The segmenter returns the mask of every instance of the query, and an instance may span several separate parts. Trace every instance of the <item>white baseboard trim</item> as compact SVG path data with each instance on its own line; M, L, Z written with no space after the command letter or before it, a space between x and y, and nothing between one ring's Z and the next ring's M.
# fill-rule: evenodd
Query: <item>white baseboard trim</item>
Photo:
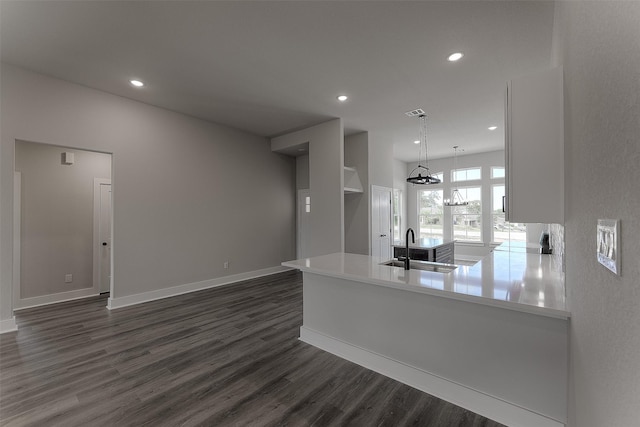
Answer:
M508 426L529 427L564 427L563 423L494 397L398 361L353 345L302 326L300 330L300 340L321 349L427 393Z
M15 319L15 316L12 316L11 318L3 320L0 320L0 334L2 334L17 331L18 329Z
M263 269L197 282L136 294L117 298L109 298L107 308L112 310L175 296L192 292L230 284L236 282L260 277L279 273L291 270L291 268L278 266Z
M19 299L15 304L14 311L48 305L56 303L64 302L100 295L92 288L86 288L77 290L41 296L28 298Z

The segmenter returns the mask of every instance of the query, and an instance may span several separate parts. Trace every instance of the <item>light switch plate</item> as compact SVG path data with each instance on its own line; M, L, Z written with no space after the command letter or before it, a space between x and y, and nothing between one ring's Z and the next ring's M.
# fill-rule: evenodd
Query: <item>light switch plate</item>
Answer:
M597 260L604 266L615 274L620 275L620 220L603 219L599 219L597 226Z

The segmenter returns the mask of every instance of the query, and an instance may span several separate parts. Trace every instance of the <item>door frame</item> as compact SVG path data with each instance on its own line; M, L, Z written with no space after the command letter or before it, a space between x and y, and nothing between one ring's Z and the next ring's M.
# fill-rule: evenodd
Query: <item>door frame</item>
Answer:
M101 178L94 178L93 189L93 282L92 286L93 290L96 294L100 294L100 251L101 251L99 227L100 221L100 186L104 184L112 185L111 179ZM111 239L110 262L110 266L111 270L110 275L111 278L109 288L110 295L113 296L113 252L112 248L113 242L113 199L112 197L111 214Z
M19 302L21 298L21 217L22 199L21 195L22 187L22 174L18 171L14 171L13 215L13 267L12 298L13 308L19 307Z
M369 234L371 243L370 250L371 255L374 256L374 240L375 242L374 229L373 207L374 201L374 191L379 190L389 193L390 197L389 212L390 212L389 219L389 237L390 235L389 244L389 250L390 256L392 256L393 234L393 210L392 206L393 200L393 188L376 185L371 185L370 210L370 227Z

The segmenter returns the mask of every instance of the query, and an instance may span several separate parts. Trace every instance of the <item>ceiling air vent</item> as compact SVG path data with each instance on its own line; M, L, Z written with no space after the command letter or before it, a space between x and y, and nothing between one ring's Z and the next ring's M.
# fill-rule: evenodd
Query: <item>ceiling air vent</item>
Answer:
M420 116L425 114L425 112L423 109L419 108L412 110L405 113L407 116L412 117Z

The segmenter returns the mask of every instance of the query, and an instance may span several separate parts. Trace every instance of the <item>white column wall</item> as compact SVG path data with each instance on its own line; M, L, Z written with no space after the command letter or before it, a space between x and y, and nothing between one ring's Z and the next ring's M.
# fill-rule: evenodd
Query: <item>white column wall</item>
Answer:
M344 198L345 208L345 252L362 254L366 255L370 254L370 221L369 223L370 195L368 166L369 160L369 140L367 132L363 132L345 137L345 166L355 167L358 173L363 189L362 193L345 194Z
M640 418L640 218L640 78L640 2L582 2L556 1L554 41L554 63L564 67L565 131L565 242L567 299L572 315L570 326L570 427L637 426ZM620 219L621 275L617 277L596 261L596 223L601 218Z
M294 146L309 142L309 186L311 198L310 226L311 230L310 242L310 256L314 256L344 251L344 199L343 195L344 173L344 133L342 119L336 119L305 129L271 139L271 149L276 152Z

